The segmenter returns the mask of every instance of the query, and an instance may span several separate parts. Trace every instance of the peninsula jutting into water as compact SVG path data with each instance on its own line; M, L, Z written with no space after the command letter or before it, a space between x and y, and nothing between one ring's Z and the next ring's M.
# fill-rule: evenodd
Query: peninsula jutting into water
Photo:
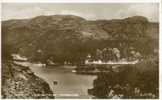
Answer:
M98 14L99 19L95 19L91 20L74 14L63 14L47 15L43 13L37 16L29 18L13 19L2 21L2 88L2 98L11 99L43 99L47 98L76 99L159 99L159 22L153 22L150 16L144 16L143 13L138 15L132 13L124 18L108 19L111 14L106 13L112 13L111 11L101 14L99 18L99 13L101 13L103 8L94 4L92 4L87 12L91 11L91 7L97 7L102 8L100 12L96 12L96 18ZM122 4L102 4L107 5L105 9L111 7L113 8L119 6L116 11L120 10L122 12L120 8ZM72 5L70 4L66 4L61 6L51 6L56 9L52 11L58 10L58 8L63 9L65 5ZM82 4L87 6L81 7L78 11L82 10L89 5L87 4ZM7 9L7 5L5 5L3 9ZM40 8L45 7L40 4ZM119 14L114 11L114 15ZM74 7L78 9L75 5L70 7ZM16 9L8 9L12 11ZM14 13L22 13L21 11ZM135 11L130 8L130 11ZM103 17L104 14L108 17ZM130 4L124 4L125 6ZM48 7L50 8L50 3Z

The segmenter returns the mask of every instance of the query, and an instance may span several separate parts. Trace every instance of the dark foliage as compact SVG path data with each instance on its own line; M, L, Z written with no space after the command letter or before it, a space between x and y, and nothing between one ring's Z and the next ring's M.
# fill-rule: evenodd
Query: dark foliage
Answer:
M133 65L123 66L121 67L119 72L116 72L112 71L109 73L103 73L99 74L97 79L94 82L94 88L89 91L91 91L90 94L92 94L98 98L111 98L113 97L109 96L110 91L112 90L114 91L114 95L121 95L122 93L123 97L121 98L158 98L158 93L159 93L158 89L159 87L159 83L158 78L159 80L158 62L154 61L144 61L139 64ZM138 94L137 92L136 94L135 89L139 89L140 90ZM150 93L152 94L150 95L146 95Z
M15 48L16 52L22 55L26 56L31 60L41 61L44 62L49 58L53 56L54 62L62 63L66 61L73 63L82 63L86 57L87 54L95 54L96 49L100 49L106 47L120 47L124 56L128 55L125 53L130 46L133 46L143 54L147 55L153 52L155 48L154 44L157 40L150 38L150 32L148 35L148 28L154 28L152 31L157 29L154 27L152 27L152 23L149 22L146 17L138 16L130 17L125 19L119 20L103 20L89 21L77 16L67 15L56 15L52 16L39 16L34 18L21 20L11 20L2 22L2 43L7 43L2 46L3 51L7 50L9 45ZM41 53L36 51L41 50ZM158 33L153 34L157 35Z

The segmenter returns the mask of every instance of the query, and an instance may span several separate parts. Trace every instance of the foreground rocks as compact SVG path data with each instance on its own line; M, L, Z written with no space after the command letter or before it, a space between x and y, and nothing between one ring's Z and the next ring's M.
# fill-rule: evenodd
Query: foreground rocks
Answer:
M53 94L48 84L42 79L34 75L34 74L28 67L18 66L13 64L12 61L6 61L2 63L2 98L13 99L19 98L24 99L33 99L44 98L54 98Z

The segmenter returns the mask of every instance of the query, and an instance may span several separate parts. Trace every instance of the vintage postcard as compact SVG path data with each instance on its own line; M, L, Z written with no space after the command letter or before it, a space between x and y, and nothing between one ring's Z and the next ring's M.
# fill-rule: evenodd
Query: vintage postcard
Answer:
M160 2L133 2L122 2L118 0L118 2L73 2L1 2L1 98L4 99L160 99L159 90L159 55L160 21Z

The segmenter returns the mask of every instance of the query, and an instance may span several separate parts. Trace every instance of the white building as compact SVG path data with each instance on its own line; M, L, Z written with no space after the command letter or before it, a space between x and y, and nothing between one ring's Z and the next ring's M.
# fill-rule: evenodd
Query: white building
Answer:
M21 62L26 61L27 61L27 58L25 57L23 57L18 54L12 54L13 60L18 61L23 61Z

